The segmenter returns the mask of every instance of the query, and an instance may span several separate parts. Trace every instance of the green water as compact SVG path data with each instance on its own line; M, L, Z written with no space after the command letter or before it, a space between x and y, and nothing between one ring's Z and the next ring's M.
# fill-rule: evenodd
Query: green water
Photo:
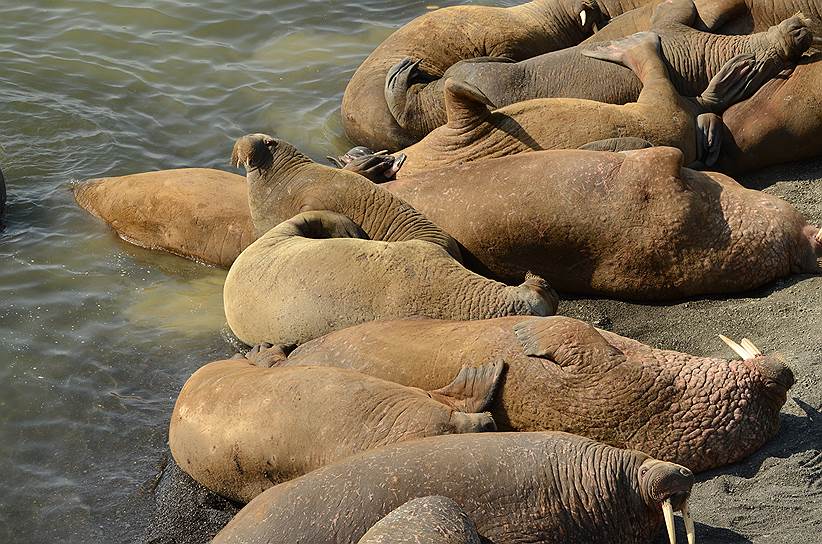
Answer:
M168 420L177 391L196 367L232 352L219 333L224 321L221 304L222 271L130 246L75 204L69 190L72 183L87 178L197 165L227 169L232 142L239 134L262 131L285 138L316 158L347 149L338 114L342 92L354 69L380 41L401 24L424 12L427 6L466 3L453 1L359 0L176 1L172 0L57 1L33 0L15 8L5 1L0 8L0 159L9 189L7 226L0 239L0 542L116 542L137 540L144 530L146 513L137 508L141 485L152 477L164 447Z

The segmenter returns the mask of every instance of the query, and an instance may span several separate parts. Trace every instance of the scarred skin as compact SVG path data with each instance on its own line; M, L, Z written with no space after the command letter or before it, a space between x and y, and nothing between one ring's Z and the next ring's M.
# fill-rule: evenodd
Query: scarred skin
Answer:
M820 273L817 258L822 255L822 249L814 237L816 232L792 206L774 196L745 189L725 175L682 169L682 153L672 148L654 148L622 153L598 153L586 151L541 151L429 171L424 174L382 185L421 211L459 241L468 267L502 279L517 278L530 269L561 292L595 294L630 300L669 300L714 293L741 292L794 273Z
M822 78L822 58L819 54L799 64L789 77L778 78L764 86L759 92L749 99L727 110L723 115L724 124L723 149L718 166L725 171L737 173L748 172L776 164L817 157L822 153Z
M238 502L246 503L268 488L359 452L399 442L443 434L491 431L497 429L488 413L465 413L466 407L483 410L499 379L502 364L472 370L469 378L463 371L457 380L440 392L428 392L374 378L351 370L324 367L262 368L245 359L233 359L210 363L199 369L185 384L176 401L169 428L169 445L174 459L187 474L212 491ZM456 393L469 394L469 401Z
M480 319L509 315L554 315L558 301L556 293L539 278L529 277L521 286L513 287L483 277L466 269L440 246L424 240L389 242L369 240L358 226L342 215L326 211L302 213L272 229L242 252L229 271L224 284L224 306L228 325L239 339L250 345L266 342L280 346L295 346L333 331L367 321L420 316L449 319Z
M645 0L536 0L508 8L485 6L453 6L426 13L408 23L384 40L359 67L346 88L342 104L342 119L346 134L352 142L372 148L393 150L408 146L425 134L402 129L388 110L384 96L386 76L390 68L406 56L412 56L422 61L420 67L429 78L438 78L449 67L460 60L481 57L502 57L516 61L577 44L593 33L593 25L643 4ZM581 10L587 10L586 25L582 25L579 14Z
M560 316L543 318L512 317L472 322L451 322L431 320L410 320L365 324L321 337L298 348L281 364L290 366L308 364L349 368L401 384L431 389L449 382L455 369L475 361L503 361L506 365L505 382L490 408L500 429L519 431L558 430L578 434L619 447L641 450L657 458L679 463L699 472L732 463L750 455L776 434L779 427L779 413L793 380L791 370L772 357L729 361L652 348L636 341L596 329L583 322Z
M662 521L660 502L673 494L673 502L681 504L693 485L693 474L681 466L654 460L639 452L614 448L565 433L481 433L433 437L369 451L265 491L240 511L214 540L214 544L248 544L310 542L314 544L357 542L380 519L409 500L437 494L453 499L475 523L480 536L495 544L593 542L648 543L658 531Z
M430 496L412 500L394 510L376 524L359 540L358 544L481 544L481 538L477 533L475 525L454 500L439 496Z
M406 95L399 90L397 96L405 96L405 106L409 114L425 120L427 126L436 127L447 123L443 87L446 79L451 78L474 86L487 96L495 107L500 108L514 103L537 98L562 97L581 98L614 104L623 104L636 101L642 88L640 82L630 70L615 64L604 64L581 54L586 44L542 55L516 63L463 61L454 65L437 81ZM747 36L722 36L694 30L685 25L693 23L695 12L691 3L676 9L666 7L651 28L661 35L662 53L667 62L670 77L681 96L699 96L706 88L709 81L728 60L740 54L751 53L762 65L762 77L768 80L793 65L810 45L812 36L802 19L793 17L765 32Z
M102 178L85 181L74 188L75 198L80 206L109 224L124 240L146 248L166 251L201 262L227 268L236 258L257 236L248 211L247 192L241 177L230 173L209 169L192 168L144 173L119 177ZM180 215L192 218L190 222L179 222Z

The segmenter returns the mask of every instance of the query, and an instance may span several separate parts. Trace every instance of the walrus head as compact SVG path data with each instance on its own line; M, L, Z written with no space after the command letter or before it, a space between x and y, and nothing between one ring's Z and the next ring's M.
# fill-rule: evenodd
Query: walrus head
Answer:
M279 144L278 140L270 136L259 133L244 136L237 139L234 145L231 160L231 165L237 167L245 166L246 170L250 171L254 169L266 169L271 165L275 151Z
M695 530L693 521L690 515L687 502L694 482L693 473L686 467L672 463L650 458L640 464L638 478L640 492L645 501L652 509L661 508L667 529L670 543L675 544L676 540L674 529L673 511L681 510L685 524L689 542L693 542L695 538Z

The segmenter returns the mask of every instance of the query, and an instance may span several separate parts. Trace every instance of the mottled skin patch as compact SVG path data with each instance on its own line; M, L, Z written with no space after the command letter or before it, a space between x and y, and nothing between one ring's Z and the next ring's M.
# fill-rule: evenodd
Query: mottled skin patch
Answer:
M475 525L454 500L439 496L431 496L411 500L393 511L376 524L359 540L358 544L482 544L481 538L477 533Z
M449 381L454 370L473 361L502 360L507 366L504 385L490 408L500 429L520 431L559 430L576 433L617 446L631 448L702 471L734 462L754 452L778 432L780 411L794 378L785 365L769 356L747 361L727 361L656 349L617 335L597 330L581 321L557 316L546 318L514 317L472 322L449 322L430 320L412 320L365 324L322 337L298 348L289 357L285 365L317 364L349 368L402 384L431 388Z

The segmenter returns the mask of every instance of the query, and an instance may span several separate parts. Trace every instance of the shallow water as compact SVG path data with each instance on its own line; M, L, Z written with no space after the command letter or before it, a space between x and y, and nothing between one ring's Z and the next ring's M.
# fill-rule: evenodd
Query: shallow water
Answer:
M0 6L0 161L9 189L7 228L0 236L0 440L0 542L84 542L137 541L144 531L145 515L134 505L142 484L151 479L163 449L169 415L181 383L200 365L232 352L218 333L224 322L221 304L222 272L177 258L136 248L117 239L107 227L75 205L69 189L73 182L93 177L189 166L228 168L232 141L241 134L262 131L287 139L315 158L346 149L338 112L343 89L357 65L391 30L432 7L471 2L390 0L258 0L239 3L227 0L82 0L62 1L32 0L18 7Z

